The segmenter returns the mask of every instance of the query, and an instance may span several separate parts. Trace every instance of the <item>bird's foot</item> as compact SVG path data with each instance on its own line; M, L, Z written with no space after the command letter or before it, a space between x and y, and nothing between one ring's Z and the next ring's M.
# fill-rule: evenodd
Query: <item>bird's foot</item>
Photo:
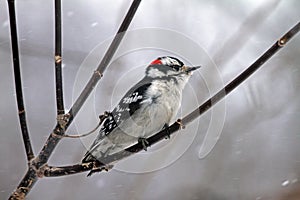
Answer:
M107 118L112 115L112 113L108 111L105 111L103 114L99 115L99 118L101 124L106 118Z
M139 139L138 137L138 142L142 144L144 150L147 151L147 147L151 146L149 144L149 143L146 138L140 137Z
M177 119L176 123L178 123L181 129L185 129L185 125L183 124L182 119Z

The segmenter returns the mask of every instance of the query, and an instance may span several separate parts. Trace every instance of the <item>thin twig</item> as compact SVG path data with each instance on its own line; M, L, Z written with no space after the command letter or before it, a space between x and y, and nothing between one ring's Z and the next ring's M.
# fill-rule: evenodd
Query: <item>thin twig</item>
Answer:
M56 94L57 114L58 115L62 115L65 113L64 108L63 92L62 73L62 36L61 17L61 0L55 0L55 74Z
M21 75L19 58L18 39L16 23L15 7L14 3L16 2L13 0L8 0L9 14L10 21L11 39L12 50L13 60L14 75L15 87L18 109L19 121L21 129L24 144L27 158L27 161L33 160L34 156L33 150L32 148L29 134L27 126L25 109L24 106L22 88L22 82Z
M109 115L109 113L108 112L104 112L104 114L99 116L99 122L95 128L90 131L86 133L73 135L65 134L60 137L73 138L80 138L85 137L91 134L97 130L103 122Z
M32 188L36 182L38 178L37 173L41 167L45 166L53 151L61 139L60 135L63 135L86 100L89 95L96 85L110 61L113 55L117 49L134 16L139 5L142 0L134 0L121 25L111 44L101 62L94 74L93 74L85 88L83 90L81 94L75 102L68 114L63 115L68 117L67 122L62 128L61 123L57 123L55 127L37 157L30 163L29 168L18 186L9 199L19 199L19 197L25 197ZM8 0L9 3L14 1L12 0Z
M212 97L206 101L196 109L182 119L178 119L177 121L167 128L163 130L148 138L147 137L148 145L150 146L156 143L179 130L180 128L184 128L187 124L194 120L208 110L222 99L253 74L257 70L268 60L291 39L294 35L298 33L300 29L300 22L299 22L276 42L261 56L252 64L238 76L229 83ZM70 166L54 167L49 167L44 171L44 175L50 177L69 175L83 172L95 169L95 163L93 162ZM140 143L138 143L126 149L115 154L111 155L101 158L101 163L107 165L111 163L122 159L140 151L144 149L144 146ZM99 165L100 169L104 165Z
M85 133L77 134L65 134L57 137L71 138L76 139L80 138L85 137L93 133L99 128L102 123L103 122L99 122L96 127L92 129L92 130Z

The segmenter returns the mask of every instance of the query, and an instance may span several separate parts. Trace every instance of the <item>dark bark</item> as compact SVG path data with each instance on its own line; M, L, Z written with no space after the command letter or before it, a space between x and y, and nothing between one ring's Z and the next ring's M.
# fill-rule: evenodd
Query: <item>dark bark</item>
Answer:
M15 8L15 1L13 0L8 0L9 15L10 23L11 42L13 59L14 78L16 95L18 108L19 121L22 134L23 141L25 148L27 159L28 162L34 158L34 155L32 147L28 130L27 126L25 109L24 104L23 98L21 74L19 56L18 38L17 29L16 19Z
M62 28L61 23L62 25L61 18L61 0L55 0L55 58L55 74L56 94L57 114L58 115L62 115L65 113L64 108L63 92L62 73Z

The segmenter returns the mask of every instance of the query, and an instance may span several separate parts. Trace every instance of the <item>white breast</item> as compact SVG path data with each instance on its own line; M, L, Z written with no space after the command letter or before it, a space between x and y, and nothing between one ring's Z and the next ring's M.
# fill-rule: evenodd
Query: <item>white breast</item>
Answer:
M158 132L163 128L165 124L170 124L176 115L181 104L182 92L185 83L181 84L176 83L170 79L169 81L163 80L157 80L153 81L147 93L147 98L143 101L140 109L135 112L132 116L121 123L118 128L114 129L110 134L101 141L98 146L94 148L94 154L98 154L100 152L107 154L115 153L132 145L137 142L137 138L142 137L147 138Z

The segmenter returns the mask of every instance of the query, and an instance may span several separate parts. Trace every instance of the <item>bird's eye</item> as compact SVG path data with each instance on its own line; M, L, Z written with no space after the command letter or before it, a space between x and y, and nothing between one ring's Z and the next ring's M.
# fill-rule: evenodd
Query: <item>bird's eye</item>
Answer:
M178 71L180 70L180 66L176 65L174 65L172 66L173 70Z

